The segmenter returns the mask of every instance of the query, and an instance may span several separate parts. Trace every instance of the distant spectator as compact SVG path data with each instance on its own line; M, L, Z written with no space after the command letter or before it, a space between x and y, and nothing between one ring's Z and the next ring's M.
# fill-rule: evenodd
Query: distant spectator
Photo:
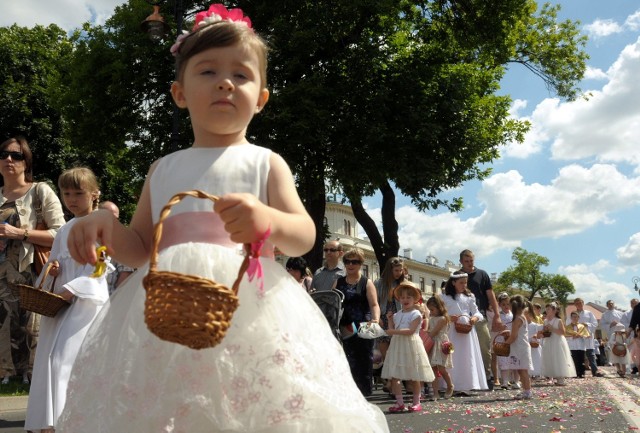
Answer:
M312 285L314 291L320 291L331 290L334 286L335 281L340 277L345 276L345 269L339 264L343 255L343 246L336 240L331 240L326 243L323 250L325 255L325 266L317 270L313 278Z
M307 272L307 263L304 258L300 257L292 257L288 259L286 265L286 269L293 278L300 283L300 284L309 294L312 290L312 277L309 276Z

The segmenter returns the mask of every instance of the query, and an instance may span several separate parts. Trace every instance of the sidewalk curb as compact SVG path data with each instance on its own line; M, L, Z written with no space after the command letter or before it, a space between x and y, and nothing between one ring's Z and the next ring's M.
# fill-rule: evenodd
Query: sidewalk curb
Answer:
M17 396L13 397L0 397L0 414L7 412L13 412L26 410L28 400L28 396Z

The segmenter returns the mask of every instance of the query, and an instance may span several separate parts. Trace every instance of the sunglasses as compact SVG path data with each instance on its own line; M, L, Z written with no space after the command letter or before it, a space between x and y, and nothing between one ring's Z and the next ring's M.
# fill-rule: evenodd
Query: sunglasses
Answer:
M322 250L326 253L327 252L332 252L334 253L340 251L339 249L335 248L326 248Z
M356 260L345 259L343 261L345 265L361 265L362 263L362 261L355 259Z
M23 153L14 151L1 151L0 154L0 160L4 160L10 157L15 161L24 161L25 157Z

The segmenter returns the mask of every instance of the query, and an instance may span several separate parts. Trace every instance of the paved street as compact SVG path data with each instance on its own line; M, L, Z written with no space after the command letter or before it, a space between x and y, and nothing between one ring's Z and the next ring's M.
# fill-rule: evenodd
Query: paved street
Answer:
M595 432L614 433L638 430L640 426L640 376L623 379L613 376L610 369L609 377L602 378L570 379L566 387L550 386L545 382L535 382L534 387L535 399L528 401L513 401L516 391L481 392L471 397L461 397L435 402L423 402L423 411L418 413L389 414L385 411L393 403L379 388L369 400L386 412L391 433L452 432L456 433L479 432L545 432ZM24 409L20 408L8 412L0 405L0 433L23 433Z

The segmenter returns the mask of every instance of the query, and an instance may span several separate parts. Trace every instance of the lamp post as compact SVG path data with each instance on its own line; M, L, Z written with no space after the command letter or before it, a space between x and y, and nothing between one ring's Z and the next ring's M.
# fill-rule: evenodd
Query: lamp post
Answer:
M149 5L153 6L153 13L142 22L140 27L143 32L147 34L152 41L159 41L166 35L170 33L170 26L164 20L160 12L160 5L164 4L167 0L145 0ZM180 139L179 129L180 121L180 114L179 107L174 103L172 118L172 128L170 149L172 153L178 150ZM174 16L176 24L176 31L174 39L182 33L183 19L183 7L182 0L174 0Z
M640 283L640 277L635 276L632 279L633 284L634 282L634 289L635 291L640 293L640 288L638 287L638 283Z

